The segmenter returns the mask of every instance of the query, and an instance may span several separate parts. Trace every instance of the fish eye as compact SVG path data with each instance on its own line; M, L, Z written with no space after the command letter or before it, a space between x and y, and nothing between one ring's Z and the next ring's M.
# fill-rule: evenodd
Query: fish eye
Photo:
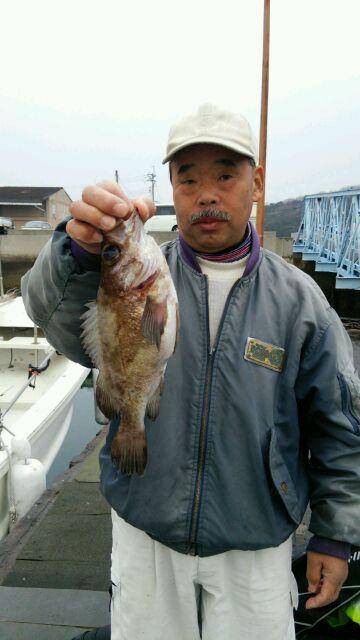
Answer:
M110 264L114 262L119 258L120 254L120 250L116 246L112 245L105 245L105 246L102 251L102 257L106 262Z

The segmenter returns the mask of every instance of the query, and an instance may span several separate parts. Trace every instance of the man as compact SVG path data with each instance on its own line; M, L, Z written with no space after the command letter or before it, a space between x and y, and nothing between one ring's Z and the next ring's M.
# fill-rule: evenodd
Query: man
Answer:
M113 420L100 459L102 492L112 506L113 530L112 571L112 639L199 640L197 610L201 606L203 640L288 640L294 637L292 609L296 602L291 573L291 536L303 515L310 496L312 515L310 528L314 535L308 552L309 607L322 606L335 600L346 577L350 543L359 543L359 463L360 459L359 382L354 370L351 344L340 320L312 279L274 254L260 249L256 231L249 222L252 206L263 191L263 169L257 165L255 142L248 122L242 117L207 104L171 128L165 161L169 163L180 238L163 246L179 299L180 335L178 346L167 367L159 417L155 423L146 424L149 458L145 475L125 477L111 464L110 445L120 420ZM72 219L60 224L31 271L24 276L22 290L27 311L58 350L86 366L92 366L79 341L84 304L97 296L102 230L113 228L118 217L127 217L135 205L143 221L155 212L154 204L143 198L130 202L117 184L105 183L84 189L82 200L71 205Z

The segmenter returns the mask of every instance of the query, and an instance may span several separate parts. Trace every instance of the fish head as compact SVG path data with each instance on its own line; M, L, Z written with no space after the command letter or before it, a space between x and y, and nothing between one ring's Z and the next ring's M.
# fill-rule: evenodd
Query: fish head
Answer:
M104 240L101 253L101 283L104 288L120 293L141 287L144 282L156 272L158 259L157 253L153 251L153 246L145 232L143 222L135 209L127 220L120 219L112 231L104 234Z

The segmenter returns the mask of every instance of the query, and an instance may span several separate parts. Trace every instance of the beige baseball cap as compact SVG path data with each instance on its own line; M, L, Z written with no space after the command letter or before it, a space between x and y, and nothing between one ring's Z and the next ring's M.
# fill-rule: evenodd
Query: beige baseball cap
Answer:
M190 145L202 143L210 143L219 145L249 157L258 163L257 145L256 140L249 123L244 116L220 108L212 104L205 104L200 106L194 115L187 116L171 127L166 152L163 164L167 163L178 151Z

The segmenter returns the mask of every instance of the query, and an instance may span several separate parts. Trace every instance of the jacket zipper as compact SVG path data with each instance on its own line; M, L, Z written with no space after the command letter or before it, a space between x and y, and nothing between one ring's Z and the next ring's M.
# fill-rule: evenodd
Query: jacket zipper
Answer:
M206 453L206 448L208 420L211 397L211 387L214 359L228 307L234 290L240 281L238 279L231 288L226 301L213 348L210 347L209 312L208 295L208 278L205 274L206 292L206 320L207 342L207 352L208 356L204 392L204 398L202 411L197 470L190 528L189 545L188 553L191 555L196 555L197 537L198 524L201 499Z
M204 407L201 422L201 426L199 442L199 448L194 500L191 520L190 537L190 546L189 553L192 555L196 555L196 543L198 519L202 486L203 475L206 449L206 439L208 415L210 402L210 389L212 374L214 350L208 352L207 370L204 397Z

